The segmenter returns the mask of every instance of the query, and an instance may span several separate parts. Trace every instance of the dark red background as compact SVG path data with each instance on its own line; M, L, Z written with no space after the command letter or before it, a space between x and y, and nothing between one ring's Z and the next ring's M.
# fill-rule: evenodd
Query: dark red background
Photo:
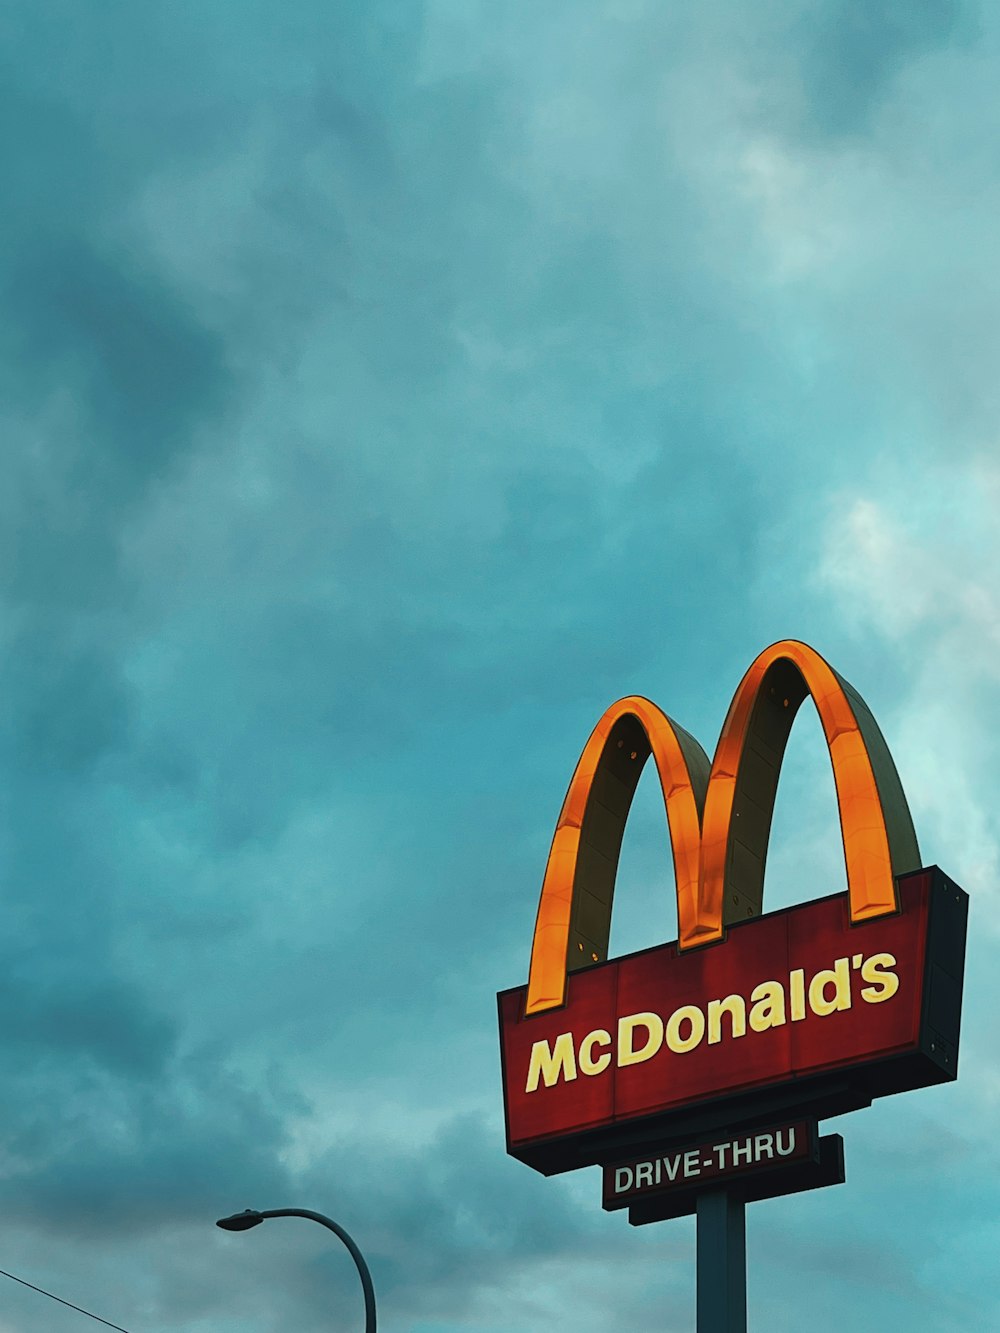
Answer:
M810 902L731 927L724 942L681 954L674 943L617 959L570 975L565 1007L524 1018L525 987L505 992L499 997L509 1148L602 1127L741 1091L851 1066L916 1049L919 1038L930 878L920 873L900 883L902 910L898 915L851 926L847 894ZM708 1002L736 992L748 999L753 988L768 979L786 986L786 1024L733 1039L724 1017L722 1043L678 1054L664 1047L651 1060L619 1070L614 1063L603 1073L524 1092L532 1043L572 1031L577 1043L589 1032L601 1027L616 1035L617 1018L650 1009L666 1020L678 1006L694 1003L706 1011ZM806 987L814 972L831 967L838 956L894 954L900 989L890 1000L875 1005L861 1000L862 975L851 969L852 1009L819 1017L808 1008L805 1020L791 1022L788 974L794 967L804 969Z

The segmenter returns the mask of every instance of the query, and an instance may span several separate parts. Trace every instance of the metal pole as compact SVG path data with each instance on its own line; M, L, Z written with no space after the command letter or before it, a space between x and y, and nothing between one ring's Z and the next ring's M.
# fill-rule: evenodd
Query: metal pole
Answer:
M263 1218L286 1217L300 1217L315 1221L328 1228L337 1235L349 1251L356 1265L363 1287L365 1307L365 1333L376 1333L376 1317L374 1288L368 1267L361 1252L349 1234L337 1223L325 1215L309 1210L293 1209L262 1210L259 1215Z
M697 1275L697 1333L746 1333L747 1325L745 1223L745 1204L724 1188L706 1191L698 1196L696 1209L697 1223L696 1271Z

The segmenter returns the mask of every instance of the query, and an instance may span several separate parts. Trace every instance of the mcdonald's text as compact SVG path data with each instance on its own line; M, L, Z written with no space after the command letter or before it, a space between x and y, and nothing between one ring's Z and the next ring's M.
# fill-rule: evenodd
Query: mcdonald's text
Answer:
M644 1011L617 1018L616 1038L605 1028L596 1028L582 1037L577 1050L572 1031L560 1033L553 1042L543 1039L532 1043L524 1092L528 1093L582 1076L599 1077L610 1070L645 1063L664 1050L683 1057L706 1041L709 1046L782 1027L786 1022L804 1021L810 1013L823 1018L851 1010L855 996L865 1004L880 1004L897 996L899 988L895 955L883 952L866 957L859 952L836 959L831 967L820 969L807 978L805 968L792 968L785 981L765 980L754 987L748 997L734 992L703 1005L693 1001L678 1006L666 1019L656 1012ZM852 980L859 977L861 984L852 989Z
M570 973L564 1006L526 1014L526 986L499 994L508 1151L546 1174L621 1159L626 1138L669 1146L697 1135L707 1109L720 1127L737 1125L767 1112L766 1099L778 1095L774 1108L818 1118L867 1105L876 1097L956 1077L967 895L934 867L898 879L898 913L852 924L847 894L818 899L730 926L724 939L700 949L680 950L673 942Z

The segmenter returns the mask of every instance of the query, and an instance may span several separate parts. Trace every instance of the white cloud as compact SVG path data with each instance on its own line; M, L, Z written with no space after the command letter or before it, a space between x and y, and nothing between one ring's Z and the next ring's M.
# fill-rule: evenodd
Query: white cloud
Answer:
M891 720L894 750L915 819L925 861L936 861L978 894L995 895L1000 867L1000 832L993 793L1000 754L1000 598L994 574L1000 564L1000 537L993 519L1000 494L1000 467L983 461L966 467L952 465L884 479L877 493L845 497L829 521L819 579L833 593L842 615L857 633L872 637L898 661L903 684Z

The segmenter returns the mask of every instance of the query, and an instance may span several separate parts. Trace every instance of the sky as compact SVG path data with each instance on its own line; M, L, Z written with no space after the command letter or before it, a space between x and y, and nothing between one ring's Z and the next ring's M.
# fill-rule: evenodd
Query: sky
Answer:
M960 1080L887 1100L826 1126L845 1135L847 1184L748 1209L750 1320L760 1331L1000 1328L1000 1031L1000 899L1000 333L1000 9L968 0L573 0L241 1L9 0L0 10L0 543L0 996L0 1266L136 1333L316 1333L362 1327L360 1287L345 1250L313 1223L283 1219L234 1237L212 1223L242 1208L316 1208L347 1226L368 1258L387 1332L690 1330L694 1321L694 1221L636 1228L601 1210L599 1170L545 1179L505 1154L495 993L525 981L535 909L553 826L578 753L606 705L629 692L648 695L711 750L740 675L763 646L789 636L814 645L866 697L895 755L922 849L972 896ZM808 702L795 725L778 792L764 907L840 892L846 885L829 758ZM612 935L615 954L674 938L673 870L658 789L645 775L625 835ZM0 1333L71 1333L97 1324L0 1277Z

